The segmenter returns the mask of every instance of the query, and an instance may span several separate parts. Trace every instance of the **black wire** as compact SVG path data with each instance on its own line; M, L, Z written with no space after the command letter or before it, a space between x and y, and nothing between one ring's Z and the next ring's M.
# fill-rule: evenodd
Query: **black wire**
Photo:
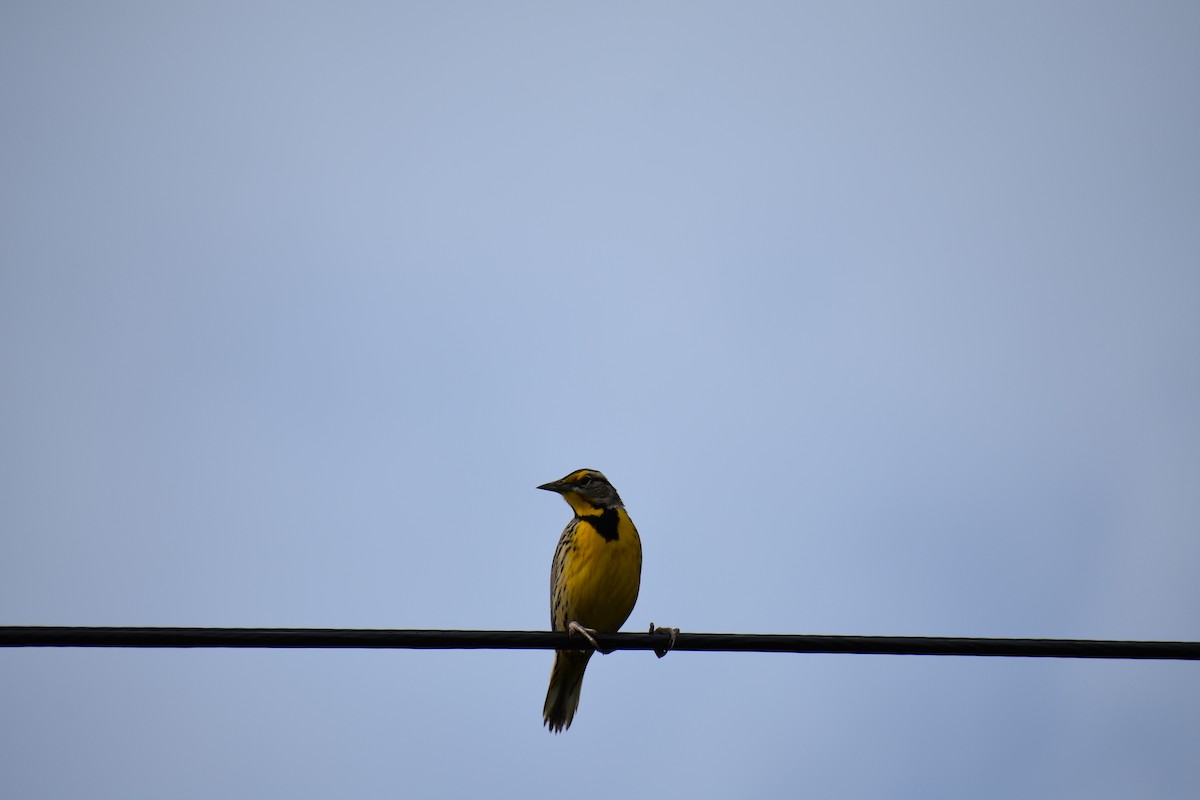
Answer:
M69 627L0 626L0 647L306 648L509 649L590 649L590 645L580 637L557 632L436 630L224 628ZM978 638L680 633L673 647L674 651L828 653L1131 659L1200 660L1200 642ZM618 633L597 635L602 650L664 650L669 641L667 634Z

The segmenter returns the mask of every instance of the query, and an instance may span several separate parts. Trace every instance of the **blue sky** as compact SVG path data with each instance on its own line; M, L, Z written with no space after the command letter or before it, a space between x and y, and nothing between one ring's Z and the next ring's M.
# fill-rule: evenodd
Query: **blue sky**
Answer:
M1176 3L856 4L170 4L8 3L0 11L0 97L5 113L0 190L0 603L4 624L537 629L547 627L549 557L570 510L535 486L584 465L604 470L621 492L645 542L643 590L627 629L658 622L690 631L1200 639L1200 146L1200 8ZM1200 779L1200 674L1194 664L901 657L619 653L592 660L574 728L556 738L540 726L550 653L66 650L0 651L5 723L0 729L0 794L25 798L532 796L570 786L573 798L625 796L1189 797Z

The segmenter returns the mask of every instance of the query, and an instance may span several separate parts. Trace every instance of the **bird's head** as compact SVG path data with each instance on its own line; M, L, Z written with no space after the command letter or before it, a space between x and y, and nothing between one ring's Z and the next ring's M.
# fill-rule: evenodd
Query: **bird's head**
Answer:
M594 513L598 510L623 507L622 501L614 487L601 472L591 469L579 469L561 479L544 484L537 488L561 494L577 514L585 514Z

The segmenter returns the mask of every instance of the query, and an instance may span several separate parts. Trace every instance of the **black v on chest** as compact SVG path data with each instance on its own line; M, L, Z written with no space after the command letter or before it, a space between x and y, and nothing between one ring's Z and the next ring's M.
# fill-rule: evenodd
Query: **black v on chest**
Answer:
M580 520L586 522L603 538L608 542L616 541L619 537L619 528L620 516L618 510L614 508L606 508L598 514L580 515Z

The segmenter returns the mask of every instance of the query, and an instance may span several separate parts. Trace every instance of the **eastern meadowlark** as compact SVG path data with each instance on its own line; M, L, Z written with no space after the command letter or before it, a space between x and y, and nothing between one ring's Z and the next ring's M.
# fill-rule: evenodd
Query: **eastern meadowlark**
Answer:
M553 630L582 635L596 648L595 632L616 632L632 612L639 592L642 555L639 535L616 490L601 472L589 469L581 469L537 488L560 493L575 512L558 541L551 569L551 621ZM544 722L555 734L569 727L578 706L584 673L593 651L557 651L544 707Z

